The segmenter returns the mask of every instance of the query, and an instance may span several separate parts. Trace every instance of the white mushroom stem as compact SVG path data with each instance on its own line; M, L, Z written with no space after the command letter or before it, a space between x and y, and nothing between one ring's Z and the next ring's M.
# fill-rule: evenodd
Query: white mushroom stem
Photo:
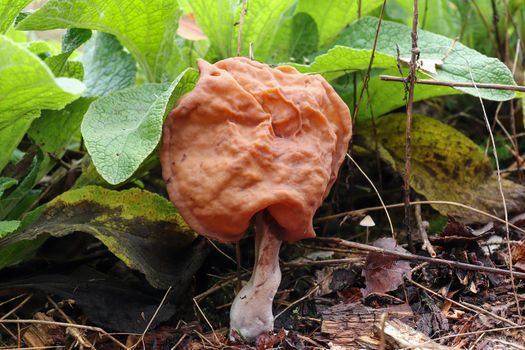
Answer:
M230 327L231 331L235 331L244 338L251 341L261 334L274 330L274 319L272 311L272 306L274 297L278 289L281 279L281 274L279 266L279 250L282 242L272 230L272 225L264 217L265 213L261 212L256 215L256 220L255 227L256 231L255 238L255 245L256 253L254 270L250 279L237 295L232 305L230 312Z

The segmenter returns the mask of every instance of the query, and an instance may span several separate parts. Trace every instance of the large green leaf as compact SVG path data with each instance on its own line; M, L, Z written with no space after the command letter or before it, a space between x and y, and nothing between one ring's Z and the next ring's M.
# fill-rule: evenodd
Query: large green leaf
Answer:
M143 272L150 283L159 288L169 286L174 278L169 273L176 260L170 259L179 250L190 244L196 236L170 202L161 196L143 190L133 189L119 192L94 186L90 186L64 193L39 209L38 218L21 230L0 239L0 268L20 262L39 246L47 235L59 237L78 231L89 233L98 239L128 266ZM26 245L18 252L10 248L21 244Z
M81 61L84 65L85 77L84 82L87 88L84 94L86 96L102 96L115 91L131 86L135 82L136 67L135 62L129 53L125 52L121 44L113 35L101 32L98 32L86 45Z
M358 18L358 5L361 1L361 14L365 15L382 4L384 0L368 0L364 1L354 0L327 0L323 1L315 0L299 0L296 13L304 12L313 17L316 22L320 37L319 43L322 47L330 43L345 26Z
M436 66L436 73L426 72L426 74L436 79L445 81L460 82L493 83L515 85L512 74L506 66L497 59L488 57L448 38L422 30L418 30L418 46L421 52L420 59L429 63L443 61ZM399 48L401 60L409 62L411 50L411 29L407 26L387 21L383 21L377 44L377 52L397 58L397 48ZM372 49L378 23L378 18L366 17L347 27L339 37L336 44L359 49ZM515 97L515 93L510 91L483 89L478 90L482 98L499 101L507 100ZM478 92L473 88L458 88L459 91L478 96ZM346 69L351 70L351 65Z
M13 23L19 12L27 6L33 0L0 0L0 34L4 34L9 28Z
M194 0L189 2L199 25L211 41L213 49L217 52L218 58L226 58L236 55L237 40L239 27L239 23L242 1L234 0ZM293 0L249 0L247 4L247 12L244 17L241 54L248 57L250 42L252 45L254 54L257 59L263 61L271 54L271 49L283 15L295 1Z
M101 97L91 105L82 123L81 129L86 146L99 173L107 181L112 184L117 184L126 180L138 169L140 165L155 148L160 140L164 118L177 99L193 88L198 77L197 70L189 69L179 75L179 76L171 85L161 84L149 84L138 86L123 90Z
M39 109L60 109L78 97L82 92L84 88L83 84L77 80L68 78L55 78L49 68L35 55L4 36L0 35L0 150L0 172L8 162L12 153L24 135L33 120L39 116Z
M35 120L29 129L28 134L34 143L46 152L59 154L64 151L73 137L79 131L82 120L93 98L82 97L67 105L64 109L56 111L54 110L45 110L39 119Z
M494 175L489 159L475 143L455 129L433 118L414 114L411 137L412 141L411 154L411 187L431 201L453 201L499 215L503 215L503 207L496 176ZM375 133L371 122L359 124L356 142L364 145L371 150L375 149L374 133L376 134L379 156L401 174L405 170L405 136L406 114L391 114L375 120ZM509 211L521 211L525 209L525 187L504 179L503 185ZM466 222L486 222L490 219L485 216L454 206L436 204L432 206L444 214L456 216Z
M77 28L73 28L67 30L64 34L62 40L62 53L48 57L44 60L50 68L55 76L60 76L73 77L82 80L84 73L82 65L80 62L72 62L68 61L73 52L91 37L91 30Z
M180 11L176 0L152 0L147 2L140 0L131 0L124 2L117 0L74 0L70 1L50 0L37 11L19 23L16 29L25 30L45 30L61 28L72 28L76 27L97 30L115 35L137 60L144 71L148 81L153 82L161 80L165 65L172 52Z

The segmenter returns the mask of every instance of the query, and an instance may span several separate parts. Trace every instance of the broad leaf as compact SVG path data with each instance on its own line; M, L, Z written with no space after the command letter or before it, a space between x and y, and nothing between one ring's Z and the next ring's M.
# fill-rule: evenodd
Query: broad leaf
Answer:
M28 131L28 134L35 144L46 152L58 154L65 150L71 140L80 129L80 125L85 114L90 104L94 100L91 98L80 98L65 107L64 109L56 111L52 110L45 110L39 119L35 120Z
M218 58L225 58L237 55L236 54L240 15L242 2L237 0L196 0L189 2L199 25L210 40L213 48L217 53ZM294 0L249 0L247 4L247 12L244 18L241 49L241 55L248 56L249 50L249 44L252 43L254 55L258 60L265 61L271 52L273 42L284 14L294 2Z
M146 2L139 0L131 0L124 3L117 0L74 0L70 1L50 0L37 11L19 23L16 29L25 30L45 30L61 28L83 28L97 30L115 35L124 46L130 51L142 68L148 81L153 82L161 80L165 64L169 58L173 48L180 11L176 0L153 0Z
M16 220L10 220L6 221L0 221L0 239L9 234L15 231L20 225L20 221Z
M9 28L13 23L15 19L21 10L25 8L33 0L0 0L0 34L4 34Z
M73 52L91 37L91 30L77 28L67 29L63 36L61 45L62 53L48 57L44 60L50 68L55 76L59 77L63 76L68 77L73 77L82 80L84 71L81 62L72 62L68 61Z
M85 77L84 82L87 88L84 94L86 96L102 96L107 94L133 85L136 73L136 66L134 60L129 53L125 52L121 44L113 35L105 33L99 32L89 41L85 48L81 61L84 65Z
M0 36L0 150L0 172L8 162L12 153L24 135L33 120L38 117L40 109L60 109L75 99L81 94L84 87L82 83L77 80L68 78L55 78L47 66L36 56L4 36Z
M364 1L354 0L327 0L323 1L315 0L300 0L296 9L296 13L304 12L313 17L316 22L320 37L319 42L321 47L329 44L346 25L358 18L358 4L361 3L361 15L365 15L382 4L384 0L368 0Z
M288 43L289 57L295 58L296 62L301 62L306 57L313 53L317 50L319 39L319 35L315 21L309 14L300 12L294 15L291 19L291 31L290 42Z
M22 260L13 252L4 255L5 250L14 245L23 243L29 245L36 239L41 239L33 244L38 246L47 235L59 237L78 231L89 233L98 239L128 266L143 272L150 283L157 287L165 287L171 283L169 273L172 264L168 260L158 259L159 256L173 256L179 250L189 245L196 236L169 201L158 195L138 189L132 189L120 192L109 190L94 186L89 186L81 189L65 192L42 207L39 218L21 230L0 239L0 268L13 264Z
M197 71L189 69L179 75L179 76L171 85L159 84L148 84L125 89L100 98L91 105L83 120L81 128L86 146L98 171L103 178L111 184L118 184L128 179L155 148L160 140L164 118L177 99L193 88L198 77Z
M515 85L512 74L506 66L497 59L488 57L448 38L422 30L418 30L418 46L421 52L420 60L428 60L443 61L442 65L436 65L437 73L425 73L438 80L457 82L495 83L502 84ZM408 62L410 58L411 46L411 29L407 26L387 21L383 21L377 44L377 52L397 58L397 47L399 47L400 59ZM354 23L344 30L337 40L336 45L346 46L358 49L372 49L378 23L378 18L366 17ZM483 89L479 89L480 96L486 99L500 101L511 99L515 97L515 93L510 91ZM456 88L471 95L478 96L478 92L473 88ZM387 84L396 84L391 81ZM352 70L351 66L346 69Z
M0 198L2 197L4 192L10 188L16 185L18 182L17 180L12 178L6 177L0 177Z
M412 129L411 166L411 187L429 200L451 201L456 202L499 215L503 215L503 207L497 180L493 173L490 161L475 143L453 128L432 118L414 114ZM400 173L404 173L406 114L391 114L375 120L378 149L380 157ZM525 209L525 187L504 179L503 185L509 211L521 211ZM433 206L443 214L456 216L466 222L488 222L490 218L456 206L434 204ZM360 138L369 149L375 150L374 133L370 122L361 124L357 130Z

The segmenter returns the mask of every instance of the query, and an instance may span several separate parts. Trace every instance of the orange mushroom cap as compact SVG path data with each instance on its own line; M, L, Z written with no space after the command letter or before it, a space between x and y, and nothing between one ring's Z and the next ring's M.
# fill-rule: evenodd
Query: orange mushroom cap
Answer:
M316 236L312 224L313 216L334 183L351 135L351 120L348 108L325 79L318 75L304 75L288 65L275 68L244 58L230 58L211 64L199 59L200 78L194 90L182 97L165 122L160 156L163 172L170 198L190 226L198 233L225 242L235 242L241 238L255 213L266 209L282 229L279 238L288 242Z

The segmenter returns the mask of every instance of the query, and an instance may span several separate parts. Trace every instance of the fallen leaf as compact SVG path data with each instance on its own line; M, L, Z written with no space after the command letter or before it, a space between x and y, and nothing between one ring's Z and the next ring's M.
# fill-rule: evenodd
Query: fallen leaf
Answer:
M408 261L400 260L393 256L385 255L380 253L370 252L366 259L362 274L365 278L366 284L366 288L362 291L364 297L374 293L378 293L383 294L397 289L403 282L404 275L411 279L411 268ZM374 242L375 247L391 250L399 252L408 253L405 249L401 247L391 238L381 238Z
M411 187L431 201L448 201L460 203L502 217L504 212L498 182L488 157L484 153L474 142L455 129L435 119L421 115L414 115L411 136L412 140L411 163ZM400 174L404 172L405 162L405 136L406 114L397 113L384 116L375 120L375 133L371 122L363 123L356 133L364 142L364 146L374 151L376 143L373 135L377 135L377 144L380 157L396 170ZM486 223L493 220L487 216L463 207L453 205L433 203L433 207L443 214L452 216L464 223ZM502 184L507 206L508 212L522 212L525 208L525 187L504 178Z

